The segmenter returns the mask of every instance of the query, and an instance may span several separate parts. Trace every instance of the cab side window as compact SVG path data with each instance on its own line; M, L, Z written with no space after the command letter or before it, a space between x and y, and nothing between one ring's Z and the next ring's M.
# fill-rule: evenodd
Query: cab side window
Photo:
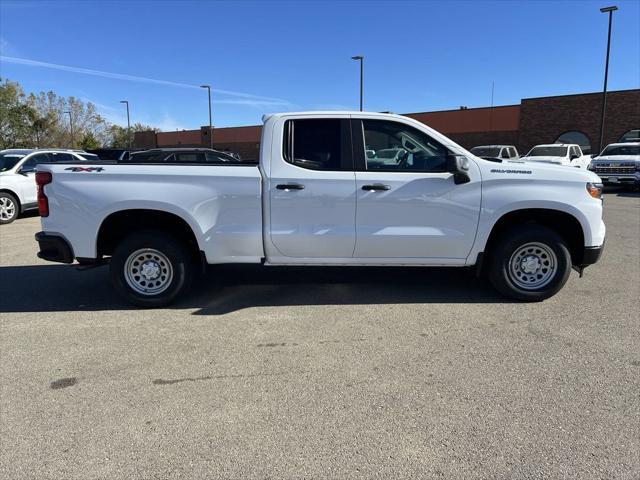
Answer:
M229 155L217 152L206 152L205 157L206 155L206 163L211 164L223 164L236 163L240 163L239 160Z
M49 156L49 162L53 163L60 162L72 161L77 160L74 156L68 153L57 152L53 152L48 154Z
M510 158L510 153L508 148L503 148L502 150L501 157L506 159Z
M410 126L397 122L382 120L363 120L364 143L366 171L446 172L447 157L449 153L448 149L424 133Z
M205 158L203 152L179 152L175 154L175 161L178 163L192 163L190 164L204 163Z
M300 120L288 120L285 124L283 140L283 156L285 161L299 167L314 170L323 170L336 171L352 169L351 150L351 133L349 121L338 119L302 119Z

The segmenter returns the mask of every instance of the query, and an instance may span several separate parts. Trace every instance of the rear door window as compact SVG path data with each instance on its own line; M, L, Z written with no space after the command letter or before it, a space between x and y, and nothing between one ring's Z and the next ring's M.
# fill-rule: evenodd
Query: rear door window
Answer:
M352 169L351 140L350 124L348 120L336 119L302 119L300 120L290 120L285 123L283 147L283 156L286 162L302 168L314 170L330 170L335 171Z

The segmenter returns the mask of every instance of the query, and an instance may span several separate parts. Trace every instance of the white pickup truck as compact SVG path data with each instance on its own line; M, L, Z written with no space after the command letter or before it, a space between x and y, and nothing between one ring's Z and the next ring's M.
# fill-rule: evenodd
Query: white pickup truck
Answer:
M548 144L546 145L538 145L534 147L524 156L521 159L531 162L545 163L587 169L591 161L591 157L584 154L580 146L576 144Z
M480 274L486 274L501 293L516 299L535 302L556 294L567 281L572 266L579 271L599 259L605 239L600 178L592 172L536 163L484 161L418 121L398 115L356 112L311 112L265 115L259 165L200 163L95 163L39 165L37 179L43 231L35 236L40 245L39 257L51 261L86 264L110 261L110 275L115 288L135 305L149 307L167 305L188 289L192 278L207 264L254 263L269 265L339 265L474 266ZM393 162L375 161L377 150L400 149Z

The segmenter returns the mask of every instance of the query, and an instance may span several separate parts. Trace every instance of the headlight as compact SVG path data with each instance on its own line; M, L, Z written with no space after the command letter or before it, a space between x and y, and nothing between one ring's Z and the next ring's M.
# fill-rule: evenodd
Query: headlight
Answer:
M588 182L586 185L586 189L589 195L594 198L598 199L602 199L603 185L602 183L594 183Z

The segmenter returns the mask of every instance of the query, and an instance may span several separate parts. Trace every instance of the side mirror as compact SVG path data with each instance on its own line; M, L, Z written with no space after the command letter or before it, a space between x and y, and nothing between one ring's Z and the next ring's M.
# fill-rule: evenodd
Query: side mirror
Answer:
M20 168L17 173L18 173L25 176L30 173L33 173L37 170L34 168Z
M447 172L453 173L454 183L457 184L462 184L470 182L470 178L468 174L469 168L469 161L466 157L462 155L457 155L451 154L447 156Z
M570 160L573 160L579 158L579 155L578 155L574 153L570 155Z

